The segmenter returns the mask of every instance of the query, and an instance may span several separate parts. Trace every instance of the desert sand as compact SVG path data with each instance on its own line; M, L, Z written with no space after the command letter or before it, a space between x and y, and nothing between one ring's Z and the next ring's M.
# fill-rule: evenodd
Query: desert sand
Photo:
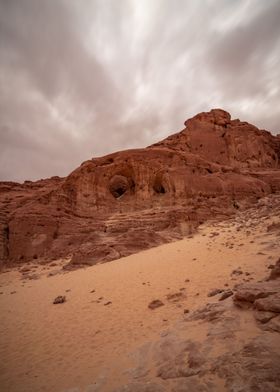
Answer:
M16 392L35 391L69 392L88 391L112 391L131 382L154 382L160 386L162 381L155 372L155 362L148 363L145 348L171 333L184 318L200 307L216 301L220 294L209 297L211 289L233 289L236 284L246 281L256 282L265 279L269 271L268 267L279 259L279 232L267 228L273 223L276 228L279 221L279 210L266 209L263 213L263 203L239 213L232 219L220 222L213 221L200 226L197 233L182 240L157 247L104 264L100 264L70 272L61 269L69 260L62 259L50 264L38 265L30 263L20 268L7 269L0 274L0 305L1 313L0 336L0 354L1 358L0 383L2 391ZM244 311L241 331L235 335L235 344L252 339L260 334L253 318ZM207 325L193 321L184 325L184 333L188 338L202 342L206 339ZM211 379L217 391L226 391L225 381L214 375ZM165 390L199 390L194 385L193 389L175 389L172 379L169 384L165 383ZM164 305L152 310L147 306L154 300L161 300ZM66 295L66 302L54 305L52 300L59 295ZM272 333L276 345L280 348L279 333ZM231 296L223 301L233 307ZM158 390L151 385L147 391Z

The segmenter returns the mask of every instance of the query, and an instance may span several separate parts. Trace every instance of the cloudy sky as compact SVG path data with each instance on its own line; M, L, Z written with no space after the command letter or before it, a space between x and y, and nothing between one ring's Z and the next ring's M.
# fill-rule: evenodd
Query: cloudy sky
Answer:
M274 133L280 133L280 0L27 0L0 0L0 179L19 181L67 174L85 160L121 149L146 146L182 129L185 120L199 112L219 107L229 111L233 116L253 123Z

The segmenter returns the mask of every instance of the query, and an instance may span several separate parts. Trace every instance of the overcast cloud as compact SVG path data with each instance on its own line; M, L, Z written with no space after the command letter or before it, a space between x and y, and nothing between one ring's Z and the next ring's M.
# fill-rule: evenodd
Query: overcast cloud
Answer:
M230 112L234 118L239 118L276 133L280 133L280 0L54 0L0 0L0 179L19 181L42 178L57 175L64 176L77 167L82 161L118 150L149 145L183 128L184 121L199 112L219 106Z

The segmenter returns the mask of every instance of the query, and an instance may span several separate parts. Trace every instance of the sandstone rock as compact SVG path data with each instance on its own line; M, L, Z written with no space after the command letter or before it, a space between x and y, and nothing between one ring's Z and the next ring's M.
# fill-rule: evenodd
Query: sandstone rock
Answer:
M152 310L162 306L165 304L160 300L156 299L156 300L151 301L149 305L148 304L148 308L152 309Z
M181 378L186 377L190 377L196 375L200 373L200 369L191 369L187 364L183 363L180 365L176 365L176 364L172 362L162 366L157 372L157 376L163 379L164 380Z
M219 301L222 301L233 295L233 291L231 290L226 290L226 292L225 290L219 299Z
M170 352L169 353L166 358L163 358L158 368L157 372L157 376L164 380L180 378L189 377L200 374L202 372L205 361L203 356L200 351L200 346L197 342L185 341L179 349L175 349L174 353ZM186 361L186 357L188 358Z
M269 321L275 317L277 316L277 314L273 312L263 311L256 311L254 314L256 320L263 324L267 323Z
M260 298L265 298L273 294L276 294L279 290L279 284L276 282L260 282L256 283L245 283L237 286L237 290L233 298L235 303L242 301L252 303L256 300Z
M254 305L256 309L263 311L273 312L280 313L280 292L277 294L268 296L268 297L255 300Z
M58 296L53 300L53 304L60 304L66 302L66 297L64 296Z
M76 267L110 261L160 244L192 235L200 223L210 218L224 218L236 213L240 205L244 208L263 197L280 190L280 139L245 122L231 119L230 114L220 109L214 109L207 113L201 113L186 121L186 128L160 142L146 148L118 152L104 157L89 159L65 178L54 177L34 182L28 181L24 183L0 182L0 264L19 263L72 257L71 266Z
M26 267L28 266L21 268L20 271L22 273L27 273L31 271L30 267Z
M211 297L221 293L225 290L221 289L216 289L218 288L210 290L210 292L206 295L209 297Z
M254 328L252 319L247 312L241 312L233 306L231 300L221 303L212 303L195 311L184 320L178 322L161 333L161 337L158 341L146 343L143 347L140 364L136 374L152 382L158 378L164 388L173 392L193 391L210 392L221 390L232 392L246 392L261 391L277 392L280 387L280 359L279 348L280 314L276 313L254 310L260 324L259 331ZM259 289L268 292L268 286L278 287L275 281L258 283ZM272 298L276 294L271 294L263 299L255 299L255 302ZM250 285L254 287L254 295L256 290L256 283ZM192 334L197 329L198 333Z
M268 323L265 324L263 328L266 330L273 332L277 332L280 333L280 315L275 316L277 317L271 319Z
M96 246L91 243L87 243L80 247L80 249L75 252L71 260L71 264L82 265L93 265L99 262L111 261L120 257L120 254L113 248L104 244L100 246Z
M268 232L275 231L280 232L280 222L276 222L278 223L273 223L267 226L267 230Z
M266 391L275 392L280 389L280 381L279 377L280 371L280 355L277 347L273 347L269 341L270 340L263 338L257 338L245 345L241 350L233 352L229 352L219 357L212 366L212 372L216 374L220 377L226 380L226 390L230 392Z
M245 303L249 304L255 308L254 316L259 325L263 329L268 330L274 332L280 332L279 312L280 314L280 289L279 280L270 280L272 281L260 282L256 283L242 284L238 286L236 294L234 296L234 300L235 304L239 306Z
M236 269L232 271L231 273L232 277L234 275L239 275L243 274L243 271L239 269Z
M171 293L166 295L167 300L171 302L177 302L181 300L185 297L185 294L181 291L179 292Z
M280 258L279 258L271 272L268 278L268 280L271 280L280 279Z
M187 321L202 320L205 322L215 322L215 321L220 319L222 315L226 312L226 307L222 304L217 303L213 303L211 304L207 304L207 305L196 310L186 319Z

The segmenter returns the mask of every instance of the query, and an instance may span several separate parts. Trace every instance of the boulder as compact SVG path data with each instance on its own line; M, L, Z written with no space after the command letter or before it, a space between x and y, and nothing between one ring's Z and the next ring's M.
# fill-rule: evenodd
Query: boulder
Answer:
M152 310L162 306L165 304L160 300L158 299L151 301L148 306L148 308Z
M257 299L264 298L270 296L279 292L279 282L258 282L256 283L247 283L241 284L237 286L235 295L234 295L233 299L235 303L242 302L247 302L253 304Z
M58 296L53 300L53 304L61 304L65 302L66 302L66 296L60 296L62 295Z
M275 295L271 295L266 298L257 299L254 303L254 305L257 310L269 312L273 312L280 313L280 291L279 293Z

